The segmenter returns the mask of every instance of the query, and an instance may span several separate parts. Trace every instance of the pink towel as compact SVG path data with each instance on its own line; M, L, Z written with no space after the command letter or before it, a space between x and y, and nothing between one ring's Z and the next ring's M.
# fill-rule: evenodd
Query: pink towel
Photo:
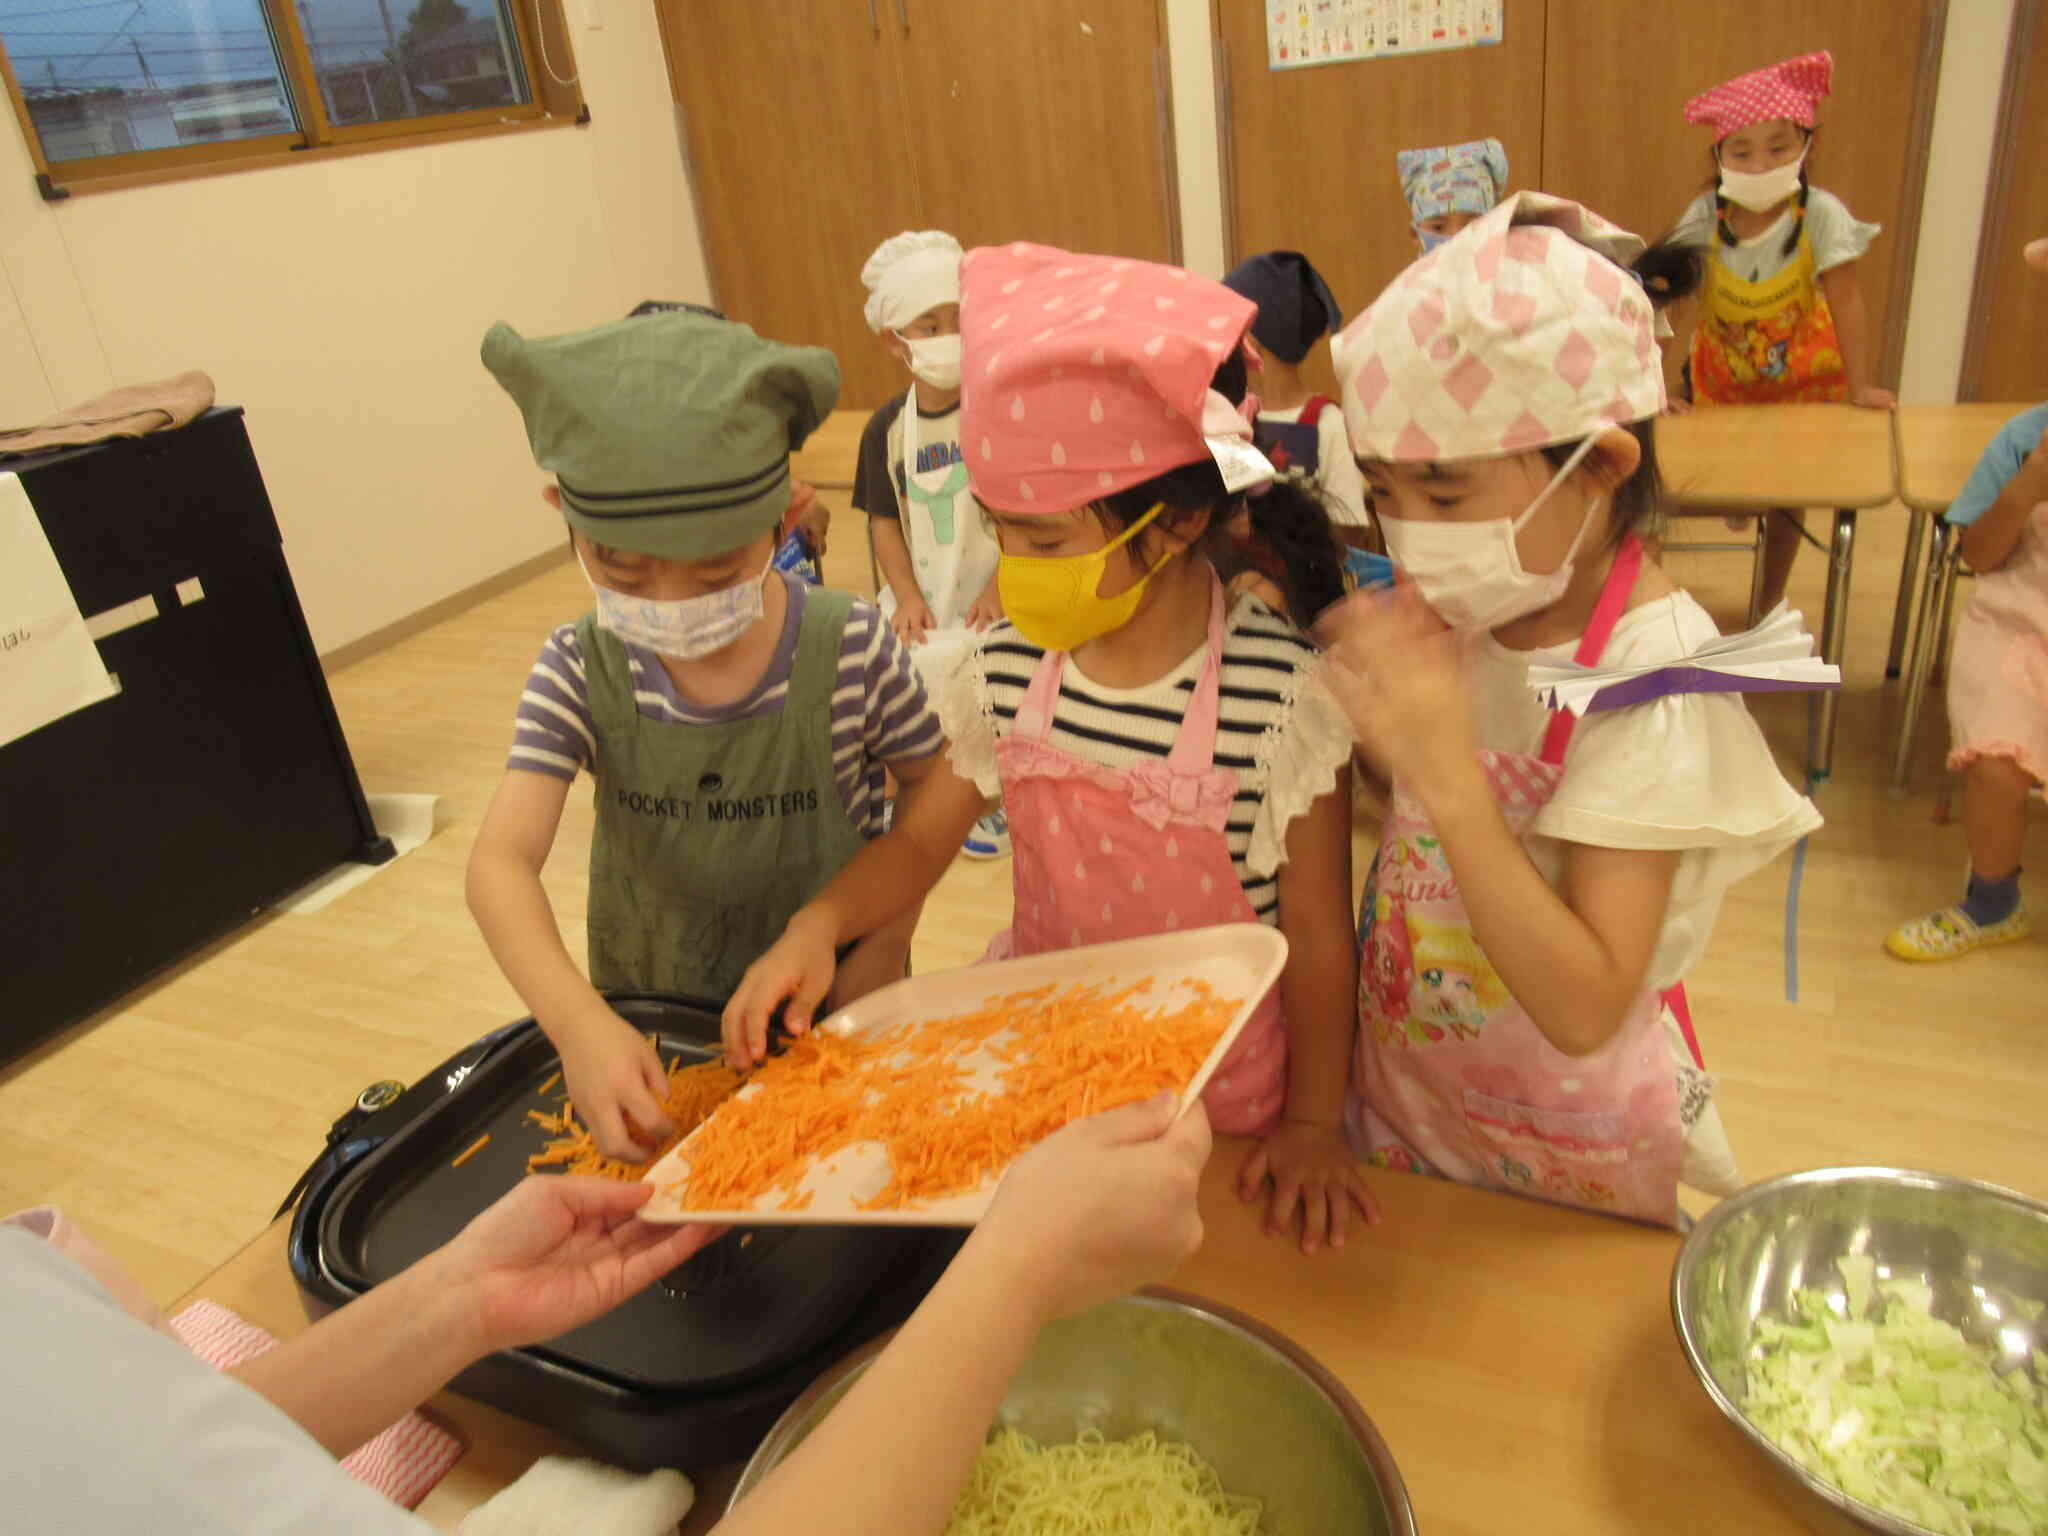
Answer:
M342 1461L343 1470L406 1509L414 1508L462 1455L462 1445L454 1436L413 1411ZM216 1302L200 1299L170 1319L169 1328L194 1353L219 1370L228 1370L276 1347L277 1339Z

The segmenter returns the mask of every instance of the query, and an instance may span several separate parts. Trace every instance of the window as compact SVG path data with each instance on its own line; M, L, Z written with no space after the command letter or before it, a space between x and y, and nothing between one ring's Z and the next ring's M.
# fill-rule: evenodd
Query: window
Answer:
M0 0L0 38L16 106L49 189L108 177L575 112L581 106L566 65L567 39L554 0Z

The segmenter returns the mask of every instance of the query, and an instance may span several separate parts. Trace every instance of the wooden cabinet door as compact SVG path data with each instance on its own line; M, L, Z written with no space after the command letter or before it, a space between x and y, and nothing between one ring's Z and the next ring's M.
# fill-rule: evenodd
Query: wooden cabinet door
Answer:
M1892 294L1894 254L1908 186L1920 185L1907 166L1922 48L1924 4L1897 0L1781 0L1766 6L1644 5L1641 0L1572 0L1551 6L1546 53L1542 168L1535 186L1581 202L1652 241L1668 230L1712 176L1710 129L1683 121L1684 102L1723 80L1798 54L1827 48L1834 56L1833 95L1819 107L1819 130L1811 152L1812 183L1838 195L1856 216L1885 226L1858 269L1870 314L1873 377L1877 376L1894 304L1902 316L1906 293ZM1518 0L1508 0L1509 25L1518 16ZM1681 337L1689 330L1683 312L1675 317Z
M1980 252L1963 373L1963 399L2030 403L2048 398L2048 275L2026 265L2021 254L2026 242L2048 235L2048 119L2048 5L2039 0L2022 0L2016 11L2013 44L1999 124L1991 207L1984 226L1986 247Z
M1227 53L1232 262L1267 249L1300 250L1322 272L1348 321L1418 254L1394 162L1397 151L1491 136L1501 140L1509 156L1512 187L1535 185L1543 156L1545 18L1564 7L1554 0L1506 0L1503 40L1485 47L1276 70L1268 66L1265 5L1258 0L1218 0L1217 23ZM1308 377L1320 389L1332 388L1323 349L1317 349Z
M840 358L843 406L873 407L906 388L906 376L864 324L860 267L881 239L922 223L914 165L891 53L899 46L894 17L858 0L657 0L672 89L684 121L700 224L718 301L727 314L778 340L827 346Z
M876 0L885 32L894 28L902 45L895 54L908 134L881 151L906 169L914 163L927 225L951 231L967 246L1025 239L1071 249L1168 261L1176 245L1169 196L1163 44L1159 5L1151 0Z

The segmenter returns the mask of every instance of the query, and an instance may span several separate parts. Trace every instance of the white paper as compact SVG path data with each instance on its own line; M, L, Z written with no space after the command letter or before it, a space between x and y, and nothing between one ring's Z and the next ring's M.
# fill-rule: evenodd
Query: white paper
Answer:
M18 474L0 474L0 744L10 743L68 714L113 696L117 691L98 655L85 621Z
M1248 438L1213 436L1204 439L1212 458L1218 467L1225 490L1232 493L1253 485L1269 482L1275 478L1276 471L1270 460Z
M1573 661L1531 663L1526 680L1546 706L1583 716L1597 695L1608 687L1675 667L1688 666L1734 678L1823 686L1840 685L1840 669L1817 658L1814 638L1804 630L1802 614L1782 602L1751 629L1712 640L1690 654L1639 667L1584 667Z
M1277 70L1500 43L1503 35L1505 0L1265 0L1270 68Z
M425 842L432 835L438 795L405 794L401 795L370 795L366 797L377 832L392 839L397 856L380 865L351 861L339 865L278 902L278 909L297 915L315 914Z

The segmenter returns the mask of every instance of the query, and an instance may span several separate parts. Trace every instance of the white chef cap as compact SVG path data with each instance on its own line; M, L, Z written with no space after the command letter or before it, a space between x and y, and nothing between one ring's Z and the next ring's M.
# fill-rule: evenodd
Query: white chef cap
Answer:
M862 268L861 279L868 291L864 312L867 323L878 334L886 329L900 328L936 306L960 302L959 264L963 249L954 237L942 231L905 231L882 242Z

